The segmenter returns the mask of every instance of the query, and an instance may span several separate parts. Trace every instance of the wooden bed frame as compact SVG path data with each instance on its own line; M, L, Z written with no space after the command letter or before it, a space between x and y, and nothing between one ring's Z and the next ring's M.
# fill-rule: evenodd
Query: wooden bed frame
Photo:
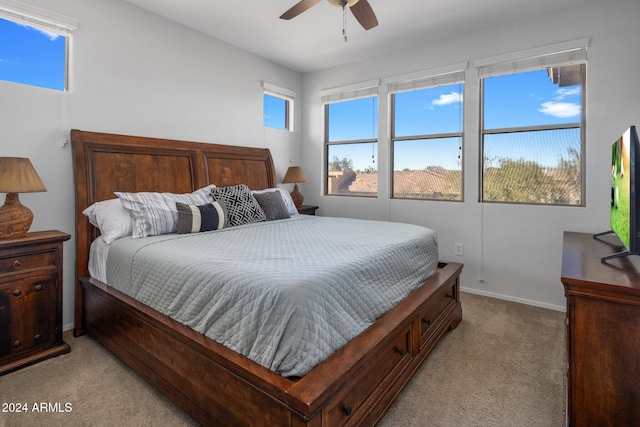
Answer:
M372 426L379 422L419 366L446 331L457 326L463 318L459 296L459 276L463 265L455 263L441 264L435 274L409 296L345 346L302 378L296 380L285 378L94 279L87 272L89 246L99 233L81 212L96 201L114 198L113 191L159 191L186 193L212 183L222 186L244 183L255 189L276 187L276 175L269 149L263 149L118 135L71 130L75 170L76 208L77 280L75 337L88 332L202 425L249 426L332 427L342 425Z

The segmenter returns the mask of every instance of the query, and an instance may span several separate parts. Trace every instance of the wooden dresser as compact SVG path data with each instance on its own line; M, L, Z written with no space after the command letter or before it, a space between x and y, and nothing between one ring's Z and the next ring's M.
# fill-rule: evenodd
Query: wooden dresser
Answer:
M63 242L71 238L68 234L57 231L29 232L25 237L7 240L0 240L0 375L4 374L50 357L69 352L70 348L62 339L62 290Z
M640 426L640 255L611 259L604 263L600 261L602 257L624 250L615 235L607 235L596 241L591 234L564 232L561 278L567 299L568 400L567 405L567 426Z

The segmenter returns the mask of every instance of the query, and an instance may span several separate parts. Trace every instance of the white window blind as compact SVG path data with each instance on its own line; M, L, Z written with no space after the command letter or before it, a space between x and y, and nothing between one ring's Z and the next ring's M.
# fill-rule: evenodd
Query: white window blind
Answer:
M293 100L296 95L295 91L286 88L264 81L263 84L263 89L264 93L281 98Z
M326 104L343 101L369 97L378 94L378 88L380 84L380 79L376 79L365 82L339 87L324 90L320 91L321 100L323 104Z
M449 85L464 82L465 78L465 72L468 64L466 62L440 68L396 76L385 79L385 82L388 86L388 92L393 93L416 90L425 88Z
M67 16L42 8L14 0L0 0L0 18L4 18L12 21L31 26L50 32L68 36L78 29L79 23L77 19Z
M478 69L479 78L485 78L494 76L534 70L546 68L552 66L563 66L575 64L586 63L587 59L587 49L589 42L589 38L584 38L577 40L513 53L481 59L474 61L474 67Z

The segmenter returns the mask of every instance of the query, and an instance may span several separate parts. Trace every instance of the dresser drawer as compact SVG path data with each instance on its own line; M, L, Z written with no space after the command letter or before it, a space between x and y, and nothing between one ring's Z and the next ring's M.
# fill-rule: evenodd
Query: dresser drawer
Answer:
M323 411L322 422L322 427L331 427L356 424L365 414L358 413L358 411L381 383L392 380L411 360L410 345L411 328L410 325L396 336L394 340L384 347L373 362L374 366L369 370L367 375L357 375L329 402Z
M0 275L24 273L37 270L41 271L48 268L55 269L56 267L56 251L44 251L42 252L20 254L15 254L7 256L0 256Z
M429 330L436 322L441 315L446 312L450 305L453 306L456 301L456 288L457 282L453 282L450 286L447 286L431 297L429 300L419 312L420 326L420 344L422 345L424 340L428 337L427 333Z

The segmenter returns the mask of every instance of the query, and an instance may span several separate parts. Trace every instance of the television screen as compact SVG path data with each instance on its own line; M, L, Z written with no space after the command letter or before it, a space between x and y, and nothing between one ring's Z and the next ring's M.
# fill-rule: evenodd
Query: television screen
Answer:
M631 204L632 200L631 183L631 156L632 152L631 139L631 127L626 132L615 141L612 146L611 177L611 205L610 222L611 228L620 239L627 249L631 250L631 227L632 213Z

